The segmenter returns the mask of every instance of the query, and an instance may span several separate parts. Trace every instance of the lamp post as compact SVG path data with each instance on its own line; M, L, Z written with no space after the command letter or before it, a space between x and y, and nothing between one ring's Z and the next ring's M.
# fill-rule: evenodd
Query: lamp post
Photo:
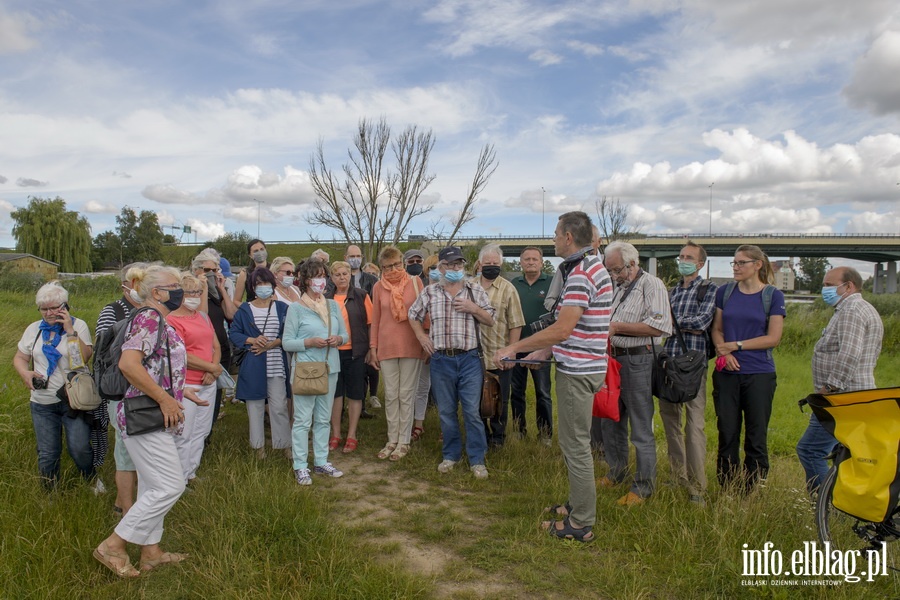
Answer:
M257 238L261 237L260 236L260 222L261 208L261 204L266 202L259 200L254 199L258 204L258 227Z
M544 238L545 233L544 232L545 210L544 212L545 202L545 195L546 191L543 186L541 187L542 193L542 236L540 237Z
M712 238L712 188L716 182L713 182L708 186L709 190L709 237Z

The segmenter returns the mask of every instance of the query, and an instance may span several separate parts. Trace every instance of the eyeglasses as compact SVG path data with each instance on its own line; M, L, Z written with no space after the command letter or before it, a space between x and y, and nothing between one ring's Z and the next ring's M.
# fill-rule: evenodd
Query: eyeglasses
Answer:
M390 264L386 265L382 265L382 270L385 271L389 271L397 269L402 269L404 266L402 262L397 262Z
M629 266L621 266L623 267L615 268L611 268L607 270L612 274L612 275L617 276L621 274L621 273L629 268Z
M202 290L197 290L195 291L185 291L184 294L187 297L201 297L202 295Z
M288 271L282 270L278 272L280 273L280 274L288 276L293 276L295 275L295 271L291 270L286 270Z
M39 311L43 313L48 312L54 312L59 310L65 306L66 305L62 304L60 305L48 307L39 307Z
M157 286L152 289L162 289L168 291L177 291L182 290L181 286L178 284L169 284L171 285L161 286Z
M437 269L437 265L433 265L429 267L428 266L429 271L432 271Z
M749 264L751 264L757 262L756 260L744 260L742 261L733 261L729 263L733 268L737 267L738 268L742 268Z
M446 268L452 270L462 270L465 265L465 261L455 261L451 263L446 262L440 263Z
M221 269L216 267L212 268L205 268L204 266L203 270L204 274L207 274L212 272L217 273L221 272Z

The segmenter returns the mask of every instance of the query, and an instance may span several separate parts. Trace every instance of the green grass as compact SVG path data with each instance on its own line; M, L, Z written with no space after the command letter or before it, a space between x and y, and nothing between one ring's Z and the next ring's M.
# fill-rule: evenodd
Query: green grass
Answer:
M599 490L597 541L590 546L558 542L538 530L542 507L564 500L568 489L565 467L557 447L546 448L534 439L511 439L505 448L488 456L490 479L476 482L463 464L447 476L435 472L440 458L437 416L430 410L424 439L398 464L382 462L373 457L384 441L385 427L381 419L361 423L360 449L353 458L331 455L347 476L300 489L293 481L289 463L278 455L257 461L248 448L246 415L242 405L229 405L200 468L203 481L181 499L167 518L163 547L192 554L190 561L129 581L118 581L91 558L91 550L115 527L112 492L97 498L80 483L70 459L65 455L62 487L50 496L40 491L27 395L11 365L15 344L27 324L39 317L29 291L0 289L0 333L7 342L0 350L0 544L0 598L367 598L720 598L755 597L867 598L900 596L897 576L835 587L778 588L774 587L741 587L741 544L758 549L768 540L787 554L816 536L812 513L804 500L802 473L793 449L808 420L795 403L810 391L809 359L812 346L829 313L792 307L783 348L776 350L779 379L769 438L772 467L767 486L747 499L729 499L712 483L707 507L689 505L682 492L664 486L643 506L626 510L614 504L624 490ZM73 312L91 323L116 289L100 283L82 286L72 297ZM900 385L896 346L887 344L876 377L881 386ZM711 400L707 405L708 473L714 482L715 419ZM656 420L660 483L670 478L661 423ZM111 488L113 469L111 454L101 474ZM607 467L598 463L598 477Z

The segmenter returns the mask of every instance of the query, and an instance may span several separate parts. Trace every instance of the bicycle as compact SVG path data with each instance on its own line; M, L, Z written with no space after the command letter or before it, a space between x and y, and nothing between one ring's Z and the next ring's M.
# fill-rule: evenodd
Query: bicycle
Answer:
M819 490L816 502L816 523L819 541L827 544L831 552L856 553L865 559L874 551L882 556L888 570L900 572L900 545L891 544L900 538L900 485L898 449L900 442L900 387L831 394L812 394L799 403L809 405L822 425L838 439L839 444L828 458L834 462ZM847 471L842 478L842 467Z

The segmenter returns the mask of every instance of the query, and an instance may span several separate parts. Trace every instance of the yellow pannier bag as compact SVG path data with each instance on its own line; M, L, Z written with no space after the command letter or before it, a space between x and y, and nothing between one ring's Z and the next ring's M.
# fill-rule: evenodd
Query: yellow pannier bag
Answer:
M837 509L859 519L877 523L885 520L896 505L900 494L900 482L898 476L898 455L900 451L900 388L877 389L828 394L813 394L807 397L807 401L821 423L843 446L835 458L838 474L832 496L832 503Z

